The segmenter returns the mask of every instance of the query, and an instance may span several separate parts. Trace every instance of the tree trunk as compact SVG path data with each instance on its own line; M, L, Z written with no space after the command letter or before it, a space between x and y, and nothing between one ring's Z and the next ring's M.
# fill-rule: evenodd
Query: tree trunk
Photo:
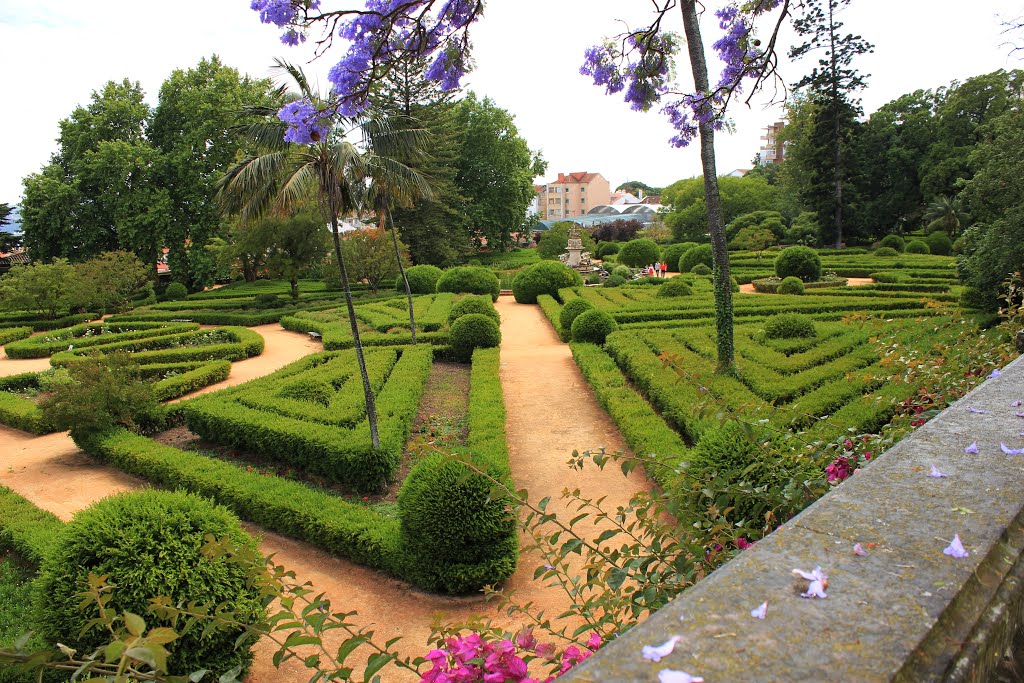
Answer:
M714 265L714 286L717 335L718 373L731 373L735 368L731 276L726 239L722 221L721 208L714 149L714 129L711 119L705 116L707 120L699 121L701 156L709 232L711 236ZM682 14L691 68L697 93L710 93L707 69L695 0L681 0L680 6Z
M837 72L838 68L836 50L836 30L833 13L833 0L828 0L828 14L830 47L829 52L832 81L831 85L834 122L833 126L834 144L833 154L834 172L834 224L836 235L835 249L841 249L843 236L843 211L842 198L843 192L840 108L839 100L840 96Z
M410 319L411 342L414 346L417 342L416 337L416 328L413 307L413 301L411 291L402 261L396 233L390 211L389 209L385 209L381 212L379 222L382 227L386 225L391 234L396 258L404 286L407 297L408 308Z
M299 296L299 291L298 287L297 276L292 276L290 280L291 296L293 300L298 300Z

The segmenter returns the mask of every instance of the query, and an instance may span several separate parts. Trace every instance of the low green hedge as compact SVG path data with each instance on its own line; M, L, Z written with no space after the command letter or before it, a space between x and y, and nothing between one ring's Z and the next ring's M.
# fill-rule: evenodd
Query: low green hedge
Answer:
M5 352L9 358L41 358L69 348L82 349L104 346L118 342L148 340L198 330L200 325L192 323L166 324L154 322L126 323L88 323L53 331L49 334L41 335L8 344L5 348Z
M216 360L193 368L158 381L153 385L154 395L158 401L170 400L227 379L231 371L231 362L226 360Z
M76 349L54 354L51 358L51 365L60 366L72 363L94 349L107 354L114 351L125 351L130 353L133 360L139 364L211 361L218 360L236 361L259 355L264 351L264 339L260 334L243 327L222 327L212 329L106 344L84 350ZM203 337L218 333L224 335L229 341L218 343L202 344Z
M55 430L44 419L42 411L35 402L12 393L28 389L39 389L39 373L23 373L0 378L0 423L18 430L40 435L49 433Z
M771 277L751 280L755 291L761 293L778 293L784 279L777 277ZM843 277L837 277L833 278L824 278L814 281L802 283L805 290L826 288L845 287L848 283L848 279Z
M561 327L560 320L560 313L563 306L555 298L549 295L542 294L538 296L537 301L542 311L554 328L560 339L565 339L564 332Z
M12 327L10 328L0 328L0 346L7 344L11 342L27 338L32 334L33 330L31 327Z
M68 315L53 319L38 318L39 313L21 312L5 312L0 322L0 328L29 327L34 331L44 331L60 329L96 320L102 316L99 312L88 312Z
M54 540L64 527L64 523L54 515L39 508L21 496L0 484L0 546L12 549L32 564L39 565L50 550Z

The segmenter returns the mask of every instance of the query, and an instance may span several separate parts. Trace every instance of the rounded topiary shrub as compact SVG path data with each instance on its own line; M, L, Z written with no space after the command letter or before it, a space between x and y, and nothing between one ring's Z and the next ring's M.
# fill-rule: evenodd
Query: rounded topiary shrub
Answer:
M467 296L453 303L448 316L448 320L449 326L459 318L468 314L480 314L485 315L491 318L500 325L500 317L493 304L489 299L483 296Z
M512 282L513 294L517 303L532 304L537 302L537 297L541 294L548 294L557 298L559 289L583 284L582 276L578 272L558 261L543 261L528 267L516 275Z
M582 313L588 310L593 310L594 306L588 300L581 298L577 298L571 300L563 306L560 312L559 322L565 338L569 337L572 325L576 318Z
M678 272L684 273L693 272L693 268L699 264L704 264L710 269L713 265L712 249L710 244L700 244L689 249L684 252L678 263Z
M473 350L477 348L489 348L496 347L500 344L501 338L500 328L495 320L485 314L471 313L460 317L453 322L450 329L450 344L453 356L457 360L468 363L471 359Z
M815 250L804 246L792 246L783 250L775 260L774 267L777 276L784 279L791 276L796 277L805 282L810 282L820 280L822 269L821 259Z
M602 242L598 248L597 253L598 258L602 258L606 256L617 254L620 252L621 246L618 242Z
M688 271L694 274L703 276L707 276L712 274L712 268L707 265L703 263L698 263Z
M799 278L792 276L788 276L782 280L778 289L778 293L783 294L798 295L803 294L805 290L803 282Z
M416 584L431 591L458 594L475 592L484 586L500 583L512 574L516 566L518 543L515 518L510 514L508 502L492 495L493 484L480 474L467 472L466 465L444 454L434 454L417 463L404 482L398 496L398 504L403 548L407 549L410 559L407 570Z
M168 284L164 293L164 298L168 300L180 300L186 298L188 291L184 284L175 281Z
M613 317L607 312L594 309L582 313L576 317L571 326L571 332L570 336L573 341L588 342L603 345L608 334L616 330L618 326Z
M616 266L612 271L611 275L617 275L625 279L630 279L632 276L632 271L629 267L625 266Z
M118 614L128 611L144 617L149 628L172 625L149 613L150 599L167 595L173 604L193 602L228 607L242 623L255 624L266 617L258 588L248 583L263 566L249 568L221 557L208 557L201 551L208 536L225 540L256 555L257 543L243 531L237 518L225 508L191 494L151 490L110 496L79 512L62 530L40 568L34 595L34 627L51 643L60 642L85 654L110 641L110 634L100 627L81 632L91 619L98 617L97 606L79 607L89 575L105 576L114 587L108 607ZM168 661L169 672L182 676L203 668L210 670L213 679L237 666L247 667L252 660L252 639L236 649L234 643L244 630L235 628L206 635L197 627L165 646L172 653Z
M900 235L891 234L886 236L880 241L879 246L882 248L889 248L901 253L905 247L905 240Z
M612 274L603 284L604 287L612 287L612 288L621 286L626 283L626 279L618 274Z
M805 315L793 313L784 313L771 316L765 321L764 336L770 339L810 338L816 336L816 331L813 321Z
M938 255L947 256L953 253L953 248L954 244L950 237L944 232L939 231L931 233L926 239L926 242L929 248L931 254Z
M952 244L952 253L956 255L962 255L966 249L967 245L967 240L963 237L958 237Z
M698 245L693 242L684 242L682 243L676 243L667 245L663 250L662 261L666 262L670 271L679 273L678 268L682 255L690 249Z
M441 269L433 265L426 264L424 265L418 265L406 268L405 273L409 283L410 290L412 294L431 294L437 291L437 283L443 273ZM400 274L396 279L395 286L396 291L403 292L405 291L404 283Z
M927 243L923 240L919 239L915 239L907 243L904 252L910 254L930 254L931 251Z
M885 257L894 257L899 255L898 251L890 247L880 247L873 252L874 256Z
M683 280L677 277L665 282L657 291L656 297L661 298L666 298L688 296L692 295L692 288Z
M492 301L496 301L500 292L500 283L494 272L482 266L460 266L445 270L437 281L436 292L442 292L484 294L491 295Z
M618 254L618 262L631 267L641 267L660 261L660 249L657 243L649 239L636 239L630 241L623 245Z

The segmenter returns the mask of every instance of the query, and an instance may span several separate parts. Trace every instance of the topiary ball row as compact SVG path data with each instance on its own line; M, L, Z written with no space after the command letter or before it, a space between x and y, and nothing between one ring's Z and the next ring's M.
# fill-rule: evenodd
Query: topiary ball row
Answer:
M406 269L405 273L409 283L410 290L412 294L431 294L437 291L437 283L444 271L437 267L432 265L416 265ZM401 276L396 277L395 287L396 291L405 292L405 286Z
M501 334L497 321L487 315L476 313L468 313L456 319L452 324L450 330L450 345L453 358L461 362L469 362L472 358L473 351L477 348L490 348L500 346Z

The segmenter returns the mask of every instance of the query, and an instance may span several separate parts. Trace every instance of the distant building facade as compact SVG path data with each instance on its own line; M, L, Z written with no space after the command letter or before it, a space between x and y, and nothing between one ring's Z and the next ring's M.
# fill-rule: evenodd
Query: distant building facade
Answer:
M595 206L610 204L611 199L609 182L599 173L577 172L567 174L559 173L557 179L540 187L538 194L538 214L542 220L557 220L586 215Z
M785 126L785 122L779 121L766 127L766 133L761 136L762 144L758 154L759 165L778 164L783 163L785 151L783 142L780 135Z

